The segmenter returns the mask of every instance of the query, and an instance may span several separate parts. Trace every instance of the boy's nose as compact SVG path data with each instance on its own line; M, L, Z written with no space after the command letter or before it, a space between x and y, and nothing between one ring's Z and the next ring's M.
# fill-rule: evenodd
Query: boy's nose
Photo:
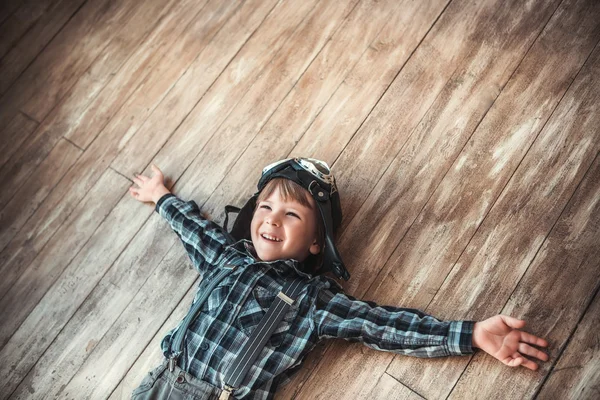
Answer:
M278 227L280 226L280 222L279 219L271 217L269 218L267 218L266 222L271 225L277 226Z

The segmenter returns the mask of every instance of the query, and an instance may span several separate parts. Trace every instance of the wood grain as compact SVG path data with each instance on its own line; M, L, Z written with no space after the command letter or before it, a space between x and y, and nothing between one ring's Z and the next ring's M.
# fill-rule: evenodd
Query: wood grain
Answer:
M52 333L60 330L69 316L68 311L78 307L76 303L70 301L82 288L81 283L97 274L102 274L102 270L98 268L104 257L118 251L118 247L114 246L118 237L103 236L101 230L87 243L71 238L86 229L89 223L102 221L117 199L131 183L109 169L101 178L75 213L70 224L66 225L44 250L15 286L14 292L10 292L4 297L2 313L11 323L2 325L3 340L9 337L7 331L17 330L0 352L0 368L1 384L0 397L7 398L38 359L51 342ZM130 227L125 224L126 215L117 215L107 221L123 232L136 227ZM44 296L38 305L37 301L41 296L35 293L37 288L43 294L45 285L50 286L66 267L58 283L53 286L55 290ZM93 203L100 196L106 196L106 202ZM96 253L85 250L90 248L103 250ZM27 308L37 305L32 312L27 314ZM50 304L55 304L59 307L46 307ZM52 303L53 298L58 299L58 303ZM22 324L16 323L26 317ZM74 260L72 253L78 253ZM85 243L84 250L78 252Z
M45 200L16 236L0 255L2 271L15 269L20 270L29 264L52 235L64 221L101 175L118 152L118 148L122 143L123 129L129 128L128 123L132 121L127 113L132 109L120 109L124 112L119 118L111 120L112 124L108 126L108 131L88 148ZM157 78L165 78L154 82L153 93L145 92L145 97L136 97L136 101L130 103L134 109L150 102L158 102L160 98L176 78L172 76L177 69L175 63L171 62L171 76L155 74ZM211 28L211 24L203 24L204 20L200 19L196 26L200 31ZM185 33L191 36L187 39L191 41L197 31L191 29ZM216 23L227 18L228 14L220 14ZM185 69L185 58L181 57L177 59L183 63L180 68ZM188 57L197 48L188 46ZM97 201L103 201L100 197Z
M215 220L222 221L223 208L228 204L242 205L254 192L263 167L276 160L286 158L308 128L315 141L311 146L315 146L321 142L316 136L329 138L339 126L335 124L318 132L313 127L315 119L323 113L324 107L328 106L327 113L348 123L345 127L346 138L352 134L352 123L357 127L360 120L365 117L384 89L383 83L388 84L416 45L422 38L426 29L443 8L443 3L393 3L363 1L356 8L345 23L314 60L237 161L230 172L218 186L204 206L205 211ZM369 77L363 75L364 90L350 91L361 107L346 103L349 98L343 98L342 104L332 105L331 98L349 74L355 73L350 79L359 79L360 74L365 72L364 65L379 59L379 52L384 53L381 57L392 58L394 62L371 64L368 73ZM334 111L335 107L348 109L343 113L353 113L351 123ZM338 145L336 157L342 149ZM375 50L373 46L379 46L381 50ZM355 50L351 52L346 50L350 47ZM302 156L313 156L310 152ZM404 37L402 45L397 44ZM417 32L410 32L411 27ZM393 49L397 54L390 54ZM256 179L248 179L252 175Z
M404 386L388 374L383 373L368 397L369 399L378 400L376 399L385 400L402 400L407 399L416 400L424 398Z
M7 36L16 38L10 48L0 49L0 53L4 54L0 60L0 95L5 93L18 77L78 10L86 0L64 0L55 2L30 0L17 10L2 27L8 29ZM3 32L0 32L0 37L3 37Z
M52 41L2 97L0 101L0 130L4 129L14 114L19 109L37 121L41 121L73 84L87 69L110 40L111 36L126 19L129 14L130 9L139 3L114 0L100 0L86 3Z
M130 399L132 391L137 387L148 372L161 363L164 359L160 344L165 335L179 323L184 318L195 295L197 290L197 285L194 283L186 293L157 332L145 347L142 352L129 369L119 384L110 395L109 400L124 399Z
M597 290L596 295L576 329L549 375L537 397L541 399L551 399L555 398L570 399L593 399L597 397L600 384L600 349L598 345L600 341L598 328L600 324L600 296ZM575 272L580 276L581 272L579 269ZM600 264L596 264L596 270L600 268Z
M579 122L577 113L590 108L599 95L586 73L580 76L563 99L542 131L532 137L525 134L525 128L537 125L529 118L540 115L545 122L551 110L542 113L530 111L525 107L521 118L516 111L511 115L524 120L510 122L510 129L500 127L509 119L504 112L504 118L494 120L494 109L488 114L490 126L484 119L481 125L481 135L475 134L464 163L459 160L446 177L448 188L443 181L430 204L450 211L446 214L430 210L426 206L423 219L427 224L419 222L413 229L433 224L428 215L437 215L437 231L445 234L432 236L436 244L445 243L444 259L438 263L445 266L453 262L451 255L459 253L455 247L461 238L467 246L454 265L426 312L447 319L483 319L499 312L530 263L574 189L599 149L593 127L597 122L589 118ZM406 358L397 357L386 371L427 397L445 397L450 388L432 385L431 376L440 376L438 368L444 371L444 380L451 382L457 380L469 359L456 358L445 360L434 367ZM499 163L503 164L503 171L509 172L508 163L516 164L531 144L518 142L528 136L532 140L538 137L506 187L498 187L490 198L500 195L477 231L457 232L450 221L462 221L460 230L473 225L483 217L478 211L484 207L486 200L465 199L463 193L479 193L492 189L500 178L497 168ZM554 65L556 82L563 80L565 86L570 82L568 76L560 79L571 56L563 52ZM578 50L577 43L588 42L588 50L597 40L588 33L577 34L576 42L571 42L567 36L561 42L571 44L563 49ZM517 93L524 93L524 88L516 78L515 83L506 89L506 98L518 99ZM533 104L555 104L555 100L545 98L527 83L527 92L539 98ZM572 7L570 12L585 12L590 18L588 24L597 17L579 3L579 7ZM584 30L586 19L582 17L569 19ZM431 271L426 279L441 282L438 271ZM450 205L465 201L472 205L468 209ZM566 17L560 9L555 20L565 21ZM585 59L585 47L578 51L579 57ZM432 245L431 253L441 253L440 249ZM504 92L498 102L498 111L503 104ZM473 158L469 154L488 154ZM511 101L506 107L517 108ZM499 134L495 142L487 141ZM554 155L550 159L546 156L549 151ZM528 63L524 62L522 67L525 72ZM460 183L464 183L464 189L458 189ZM539 54L546 53L542 46ZM568 2L562 10L568 10ZM470 174L471 180L463 175ZM547 67L553 64L548 60Z
M600 246L600 158L597 151L595 160L525 274L516 287L501 313L516 316L529 322L527 329L546 338L550 344L549 351L551 362L543 363L537 371L509 368L481 352L476 354L451 394L450 398L464 398L467 393L477 393L478 398L488 398L494 396L501 398L532 397L565 345L600 286ZM598 124L597 118L582 115L581 112L596 110L599 88L597 84L598 62L593 70L596 77L595 104L587 103L587 108L579 108L572 132L578 130L577 124L587 119L595 119L594 126ZM584 389L589 385L589 391L593 391L593 383L586 380L598 375L597 369L590 377L581 376L582 381L570 380ZM579 363L585 355L581 353L576 355ZM480 378L483 373L486 377L485 385ZM553 398L565 398L554 393ZM589 131L595 127L582 127Z
M315 1L297 2L279 2L262 22L255 19L263 13L251 13L252 19L248 18L248 8L232 18L227 27L216 35L213 45L205 50L206 54L198 58L139 132L132 138L112 164L113 168L125 174L129 174L144 170L150 171L147 163L158 152L154 162L170 174L174 179L178 179L214 132L220 126L243 96L254 83L264 66L268 64L286 42L309 12L315 6ZM231 46L231 31L240 34L244 33L248 40L233 59L222 57L223 49ZM273 5L273 2L265 2L263 6ZM286 25L281 25L281 20L287 21ZM178 158L173 158L173 154L177 154ZM259 30L252 32L259 25ZM183 163L179 160L189 161Z
M51 1L41 1L30 0L22 2L16 10L3 21L0 24L0 59L4 58L6 54L25 33L46 11L51 5Z
M21 188L13 193L14 195L0 213L0 251L3 250L37 208L41 202L81 155L82 150L65 140L60 140L35 173L31 175ZM4 275L0 288L0 294L4 293L4 289L13 283Z
M19 149L13 157L14 162L0 171L0 179L4 180L11 186L19 187L45 157L61 136L68 132L67 126L77 125L83 111L90 102L114 75L129 56L131 52L148 33L152 28L161 15L162 10L165 6L165 2L158 0L153 0L129 13L127 18L123 21L124 25L116 29L113 37L94 62L69 90L58 106L42 123L32 137L23 148ZM6 196L0 192L0 205L4 205L6 201ZM48 81L44 87L50 87L54 84Z
M13 154L33 133L39 124L35 121L20 112L17 112L10 124L7 127L1 134L2 139L0 142L0 168L2 168L9 160ZM10 186L3 182L2 187L8 187Z

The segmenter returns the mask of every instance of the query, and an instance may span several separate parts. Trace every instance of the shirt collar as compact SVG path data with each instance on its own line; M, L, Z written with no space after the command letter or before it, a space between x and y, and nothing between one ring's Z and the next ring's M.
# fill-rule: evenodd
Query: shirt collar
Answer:
M271 268L278 273L284 275L291 273L310 279L313 276L303 271L304 263L294 259L282 259L271 261L261 261L259 260L254 247L251 241L246 239L242 239L232 245L233 248L251 257L256 263L260 263Z

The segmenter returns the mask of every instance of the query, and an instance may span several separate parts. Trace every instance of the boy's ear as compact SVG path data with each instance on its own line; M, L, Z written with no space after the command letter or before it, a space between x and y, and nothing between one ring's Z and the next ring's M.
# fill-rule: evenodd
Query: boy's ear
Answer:
M309 249L310 253L314 255L318 255L320 251L320 247L316 239L315 239L313 243Z

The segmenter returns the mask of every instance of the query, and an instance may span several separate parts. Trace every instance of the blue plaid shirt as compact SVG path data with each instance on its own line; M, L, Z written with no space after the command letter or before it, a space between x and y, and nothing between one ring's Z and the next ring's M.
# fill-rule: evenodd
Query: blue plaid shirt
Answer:
M247 240L237 241L219 225L202 217L195 201L184 202L172 194L166 194L157 202L156 211L165 218L181 240L195 268L201 276L195 302L204 285L225 265L234 265L238 267L214 289L202 307L199 315L189 327L185 337L183 354L177 363L192 375L220 388L224 385L225 372L286 281L299 277L305 278L305 285L295 303L278 326L245 378L241 388L234 392L234 398L271 399L279 385L287 382L292 374L298 370L304 358L319 341L328 338L339 338L361 342L374 349L420 357L433 357L468 354L473 352L472 339L473 321L440 321L417 310L377 305L372 302L362 301L346 294L334 280L321 276L311 276L301 271L302 265L295 260L257 261L252 242ZM164 355L169 358L171 352L170 345L181 322L164 337L161 344Z

